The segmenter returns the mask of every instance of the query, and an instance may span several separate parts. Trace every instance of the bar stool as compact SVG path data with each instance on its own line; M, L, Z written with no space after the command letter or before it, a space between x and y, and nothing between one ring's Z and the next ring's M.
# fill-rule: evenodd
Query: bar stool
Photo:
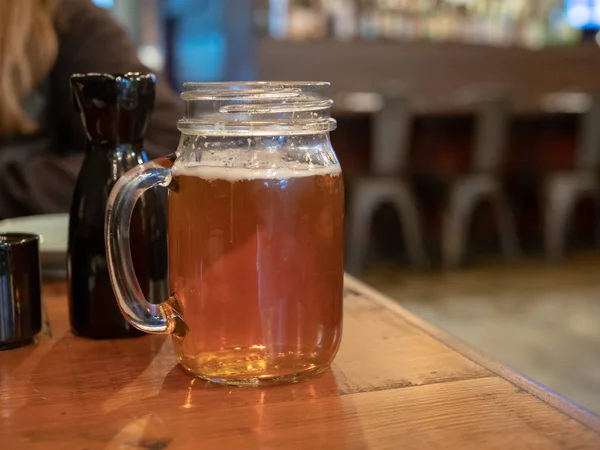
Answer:
M370 226L377 208L384 203L390 203L398 213L401 222L404 241L409 258L414 266L421 268L428 266L428 259L423 247L418 208L410 186L403 174L409 151L413 117L409 98L402 90L386 91L383 97L383 106L373 117L371 164L370 176L361 178L356 182L349 199L348 248L346 255L346 268L351 274L359 275L362 271L370 243Z
M552 262L557 262L563 259L565 255L565 243L569 225L577 202L586 197L594 199L598 211L600 211L600 183L598 177L598 170L600 166L600 92L582 99L588 105L582 105L587 111L581 115L575 166L574 170L570 172L555 173L548 176L545 181L545 216L544 231L546 258ZM600 233L596 238L600 238Z
M460 176L452 185L443 223L442 238L442 254L444 266L448 268L457 268L462 264L467 243L469 226L476 206L485 200L490 201L497 219L501 248L504 257L511 259L518 256L519 249L514 214L503 189L499 174L506 148L509 128L509 102L504 89L491 86L469 86L462 91L466 100L476 107L475 129L473 145L474 153L472 164L473 172Z

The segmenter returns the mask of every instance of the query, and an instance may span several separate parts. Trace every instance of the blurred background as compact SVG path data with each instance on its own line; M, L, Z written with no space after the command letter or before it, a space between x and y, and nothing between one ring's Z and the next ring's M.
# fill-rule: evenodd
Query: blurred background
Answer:
M138 46L139 59L154 70L164 70L176 91L184 81L254 80L324 80L332 82L338 128L331 140L342 164L347 186L347 269L439 327L452 332L500 361L600 414L600 266L598 214L600 203L600 0L96 0L97 5L111 9Z

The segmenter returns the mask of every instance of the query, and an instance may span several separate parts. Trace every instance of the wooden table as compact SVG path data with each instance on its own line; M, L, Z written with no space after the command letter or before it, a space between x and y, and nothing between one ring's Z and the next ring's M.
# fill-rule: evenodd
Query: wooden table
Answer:
M349 277L346 286L344 342L331 370L313 380L293 385L264 388L233 388L214 385L191 377L176 365L170 340L162 336L146 336L138 339L118 341L88 341L70 335L64 284L45 284L44 298L51 328L36 345L0 354L0 449L88 449L256 449L378 448L401 449L432 448L455 449L600 449L600 418L478 354L467 346L415 317L393 302Z

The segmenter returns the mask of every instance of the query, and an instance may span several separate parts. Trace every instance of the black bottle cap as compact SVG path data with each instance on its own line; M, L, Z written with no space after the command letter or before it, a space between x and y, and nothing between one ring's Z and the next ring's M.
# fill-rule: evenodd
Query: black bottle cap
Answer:
M101 73L73 74L71 78L71 86L76 109L80 114L87 138L91 143L104 145L111 144L137 144L141 142L145 133L152 112L155 95L155 75L151 73L145 74L132 72L123 74L105 74Z

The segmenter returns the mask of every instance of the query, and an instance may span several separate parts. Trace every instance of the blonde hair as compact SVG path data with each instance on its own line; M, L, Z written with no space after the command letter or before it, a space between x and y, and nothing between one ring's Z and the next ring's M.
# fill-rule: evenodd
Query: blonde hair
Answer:
M37 130L38 124L23 110L23 100L32 93L42 80L47 76L56 60L58 52L58 38L54 20L56 0L0 0L0 136L11 136L17 134L28 134Z

